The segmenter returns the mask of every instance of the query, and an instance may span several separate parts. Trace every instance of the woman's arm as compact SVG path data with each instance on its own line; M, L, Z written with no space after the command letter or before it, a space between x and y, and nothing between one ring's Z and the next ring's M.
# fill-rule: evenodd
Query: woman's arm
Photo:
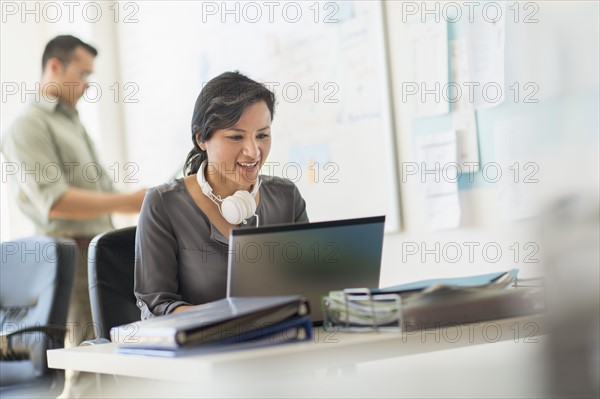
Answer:
M189 304L183 301L179 293L179 281L178 244L168 212L159 189L150 189L143 203L136 235L135 280L135 295L137 299L137 304L141 311L142 319L169 313L179 306Z

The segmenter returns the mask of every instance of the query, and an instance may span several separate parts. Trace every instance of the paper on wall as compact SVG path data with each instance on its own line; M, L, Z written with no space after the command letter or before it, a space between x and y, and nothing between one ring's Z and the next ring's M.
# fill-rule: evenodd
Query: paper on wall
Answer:
M457 182L458 178L457 147L456 135L455 130L418 136L416 140L417 148L417 157L419 161L421 182L423 186L423 193L426 205L429 227L433 230L437 230L455 228L459 226L461 216Z

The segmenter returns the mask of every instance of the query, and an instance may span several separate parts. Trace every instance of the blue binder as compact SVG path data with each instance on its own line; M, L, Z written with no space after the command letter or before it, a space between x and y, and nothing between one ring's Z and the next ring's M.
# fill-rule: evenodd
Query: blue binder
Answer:
M249 349L281 344L294 343L312 340L313 336L312 327L312 321L309 316L300 316L278 323L262 327L262 328L244 334L232 336L218 343L212 343L176 349L167 349L151 348L140 345L120 345L118 349L119 353L148 356L171 357L176 357L198 355Z
M294 318L307 315L309 311L307 300L300 296L274 296L270 297L231 297L201 305L185 311L116 327L111 329L111 340L125 347L163 349L175 350L180 348L202 344L229 342L231 339L252 338L269 327Z

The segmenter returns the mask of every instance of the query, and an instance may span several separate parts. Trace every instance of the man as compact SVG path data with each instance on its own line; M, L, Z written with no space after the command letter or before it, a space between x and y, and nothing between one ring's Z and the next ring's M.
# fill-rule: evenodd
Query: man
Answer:
M65 339L65 347L75 347L85 340L94 338L89 299L87 273L87 248L92 237L99 233L113 229L110 214L114 212L127 213L139 213L146 189L126 194L114 191L110 175L100 166L94 147L79 118L76 105L89 85L87 79L94 69L93 64L98 51L74 36L58 36L47 44L42 57L42 78L40 84L40 94L10 126L3 137L2 152L7 160L21 171L15 175L17 183L16 200L20 208L34 223L39 234L74 238L80 249L67 321L68 333ZM78 397L75 381L86 379L68 372L64 395Z

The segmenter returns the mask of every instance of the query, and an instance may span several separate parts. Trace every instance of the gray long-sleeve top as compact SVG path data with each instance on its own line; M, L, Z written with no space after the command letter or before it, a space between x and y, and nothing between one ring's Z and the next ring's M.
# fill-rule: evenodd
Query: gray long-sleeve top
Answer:
M155 316L168 314L181 305L196 305L224 298L226 294L228 241L210 222L208 218L196 204L188 192L182 179L177 179L149 190L143 204L136 234L135 277L135 294L141 313L142 320ZM290 181L282 178L262 176L262 184L260 188L260 201L256 212L259 216L260 226L265 225L308 221L305 202L294 184ZM248 220L248 226L255 226L256 221L254 217Z

